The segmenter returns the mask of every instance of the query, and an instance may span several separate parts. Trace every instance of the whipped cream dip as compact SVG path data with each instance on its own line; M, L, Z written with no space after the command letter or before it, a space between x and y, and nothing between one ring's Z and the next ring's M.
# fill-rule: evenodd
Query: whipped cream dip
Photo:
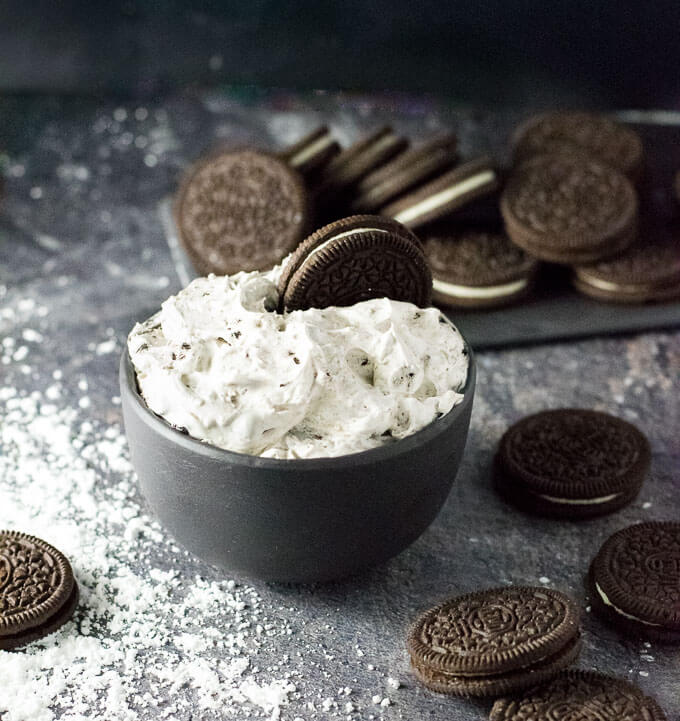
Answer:
M195 438L235 452L282 459L336 456L367 450L413 434L462 401L469 361L461 334L434 308L423 308L385 298L365 301L350 306L275 313L280 266L270 271L199 278L163 303L160 311L133 328L127 341L140 392L149 408L172 425L186 431Z

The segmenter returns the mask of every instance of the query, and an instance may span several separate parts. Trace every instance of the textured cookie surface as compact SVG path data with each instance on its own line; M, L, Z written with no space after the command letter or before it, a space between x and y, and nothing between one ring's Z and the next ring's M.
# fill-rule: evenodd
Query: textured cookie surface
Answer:
M557 409L531 415L511 426L501 439L497 456L497 482L519 505L532 499L547 512L551 509L573 518L611 511L630 501L638 492L650 465L650 448L646 438L635 426L608 414L584 409Z
M666 716L656 702L630 683L594 672L577 670L568 670L561 673L552 681L513 698L504 698L496 701L489 716L490 721L666 721Z
M401 225L388 219L372 216L354 216L329 224L304 241L290 259L282 273L279 286L282 307L287 310L298 310L313 307L346 306L372 298L386 297L400 301L410 302L423 307L430 305L432 277L420 244L416 237Z
M532 155L559 152L571 153L579 151L595 157L627 174L637 175L642 161L643 147L640 138L633 130L602 115L580 112L551 112L532 117L517 129L514 140L515 157L520 159Z
M416 676L433 690L462 695L482 696L503 693L512 688L520 688L549 677L572 662L579 652L579 611L571 599L562 593L548 589L527 587L507 587L476 592L444 602L422 615L414 625L408 637L407 644Z
M293 250L304 236L308 220L308 201L302 178L286 162L272 155L253 150L241 150L214 155L199 163L180 188L176 205L176 216L181 241L197 271L201 273L232 274L236 272L270 268Z
M69 609L75 590L75 583L70 564L63 554L51 545L35 537L13 531L0 531L0 649L13 648L35 638L35 630L48 632L54 629L51 622L65 609ZM59 625L68 619L63 617Z
M454 211L461 209L471 202L489 195L498 187L498 177L488 157L467 162L443 174L388 204L380 210L381 214L395 219L411 228L417 228L446 216Z
M632 621L643 634L648 631L656 637L680 641L680 522L649 522L628 527L616 533L605 542L593 562L591 568L591 578L600 602L623 621Z
M600 162L583 157L563 155L536 156L521 165L511 177L501 197L501 210L508 233L513 241L541 259L557 262L585 263L616 254L632 243L636 233L638 203L636 194L630 182L623 174Z
M575 284L579 290L595 297L607 300L626 302L638 302L669 299L680 295L680 239L668 237L659 237L647 242L642 238L621 254L612 259L585 266L581 266L575 269Z

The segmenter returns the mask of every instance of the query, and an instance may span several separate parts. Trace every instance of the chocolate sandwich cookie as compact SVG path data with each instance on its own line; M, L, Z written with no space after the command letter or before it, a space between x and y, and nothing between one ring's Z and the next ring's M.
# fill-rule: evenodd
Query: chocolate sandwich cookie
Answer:
M513 137L514 157L518 162L534 155L562 152L569 154L579 153L599 160L634 178L639 175L643 158L643 146L639 135L633 130L602 115L583 112L549 112L532 117L518 127Z
M489 159L481 158L466 163L434 179L380 209L380 214L390 217L411 228L416 228L439 219L463 207L474 200L481 198L493 192L499 185L498 176Z
M43 637L56 630L71 618L78 600L78 590L69 561L62 553L49 544L33 536L14 531L0 531L0 649L7 650L16 648Z
M674 182L674 186L675 196L679 203L680 201L680 171L678 171L675 176Z
M432 139L415 148L409 149L399 154L391 161L364 177L356 186L355 197L350 206L351 210L358 212L374 212L386 204L392 199L406 192L415 186L452 167L457 161L457 140L455 135L450 134Z
M502 497L525 510L548 516L573 520L593 517L617 510L636 498L650 465L651 451L646 437L632 424L602 412L579 409L559 409L541 412L524 418L509 428L501 439L495 462L495 484Z
M603 545L591 565L588 580L593 610L605 620L626 634L665 643L680 644L680 522L648 522L631 526L612 535Z
M415 675L427 687L436 691L461 696L495 696L530 687L549 679L576 659L580 650L580 612L575 603L565 594L549 589L526 587L506 587L471 593L445 602L424 613L415 623L408 636L407 645Z
M530 289L539 263L511 242L504 233L478 230L458 230L449 226L440 226L424 238L423 246L433 274L433 298L436 303L449 306L478 308L506 305L525 295Z
M293 254L284 268L279 283L280 309L290 311L313 307L346 306L372 298L386 297L400 301L410 302L423 307L430 306L432 277L420 243L414 234L397 222L382 217L365 215L349 217L327 225L308 237Z
M575 287L584 294L600 300L625 303L639 303L669 300L680 297L680 238L659 236L647 241L642 237L619 256L590 265L576 267L572 278Z
M339 144L333 137L327 126L320 126L279 154L279 157L307 178L318 173L334 157L339 154L341 149Z
M511 240L537 258L548 261L569 264L585 264L616 255L635 241L637 230L638 202L635 190L626 176L607 165L580 155L560 154L537 156L523 163L511 176L501 197L501 211Z
M489 717L490 721L666 721L666 716L654 699L646 696L635 686L627 682L592 671L565 670L550 682L515 697L498 699L493 706Z
M271 154L247 149L220 152L199 162L190 173L180 188L176 201L175 211L180 240L192 263L199 273L232 274L242 271L262 270L270 268L295 249L306 233L309 217L309 202L302 176L285 161Z
M335 190L348 188L353 186L369 173L389 161L408 147L408 140L394 133L390 126L384 126L340 152L326 167L320 180L319 195L323 196Z

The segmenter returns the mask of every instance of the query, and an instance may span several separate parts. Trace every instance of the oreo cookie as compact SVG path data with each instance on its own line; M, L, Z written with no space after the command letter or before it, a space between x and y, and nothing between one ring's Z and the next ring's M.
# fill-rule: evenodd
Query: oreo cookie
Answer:
M593 610L606 621L628 635L666 643L680 644L680 522L649 522L631 526L612 535L603 545L591 564L588 581Z
M308 134L279 154L280 158L297 170L307 178L316 174L322 170L332 158L339 154L341 149L339 144L333 137L327 126L320 126Z
M306 239L293 254L283 269L279 283L280 309L288 311L314 307L345 306L373 298L388 297L394 300L410 302L423 307L430 305L431 297L432 277L419 241L408 229L394 221L376 216L365 215L348 217L325 226Z
M590 265L575 267L573 277L573 284L580 292L599 300L621 303L638 303L664 301L680 297L680 239L666 236L658 235L649 240L641 238L619 256Z
M269 269L296 248L308 229L310 210L307 192L301 175L285 161L271 154L255 150L223 151L208 157L196 164L183 183L176 198L175 213L180 241L198 273L230 275L238 272Z
M498 186L499 182L497 174L488 158L480 158L466 163L443 174L383 207L379 214L391 217L409 227L414 229L442 218L476 200L491 194Z
M628 682L591 671L567 670L545 685L539 686L519 696L499 699L494 703L489 717L490 721L666 721L666 716L654 699L646 696L636 687Z
M545 411L526 417L510 427L502 437L495 459L495 487L506 500L524 510L547 516L575 520L611 513L629 503L636 497L649 470L651 453L647 438L632 424L602 412L579 409L560 409Z
M583 112L549 112L529 118L516 131L513 138L514 156L516 160L521 161L534 155L559 153L578 154L597 159L634 178L640 174L643 158L643 146L639 135L630 128L601 115Z
M424 142L419 146L402 152L391 161L364 177L356 186L355 197L349 208L356 212L374 212L394 198L408 191L413 187L450 168L457 162L457 140L455 135L450 134Z
M637 235L638 205L637 194L626 176L607 165L580 155L559 154L537 156L522 164L511 176L501 197L501 211L508 234L513 242L541 260L572 265L590 263L615 255L631 245Z
M457 307L486 308L506 305L524 296L529 292L539 263L511 242L504 233L473 229L460 230L450 225L433 229L423 240L423 247L433 274L433 299L438 304Z
M15 531L0 531L0 649L5 650L17 648L52 633L70 619L77 605L78 590L69 561L61 552L41 539Z
M414 674L426 686L434 691L468 697L496 696L530 687L549 679L576 660L580 649L580 612L575 603L565 594L550 589L526 587L506 587L475 592L449 600L424 613L414 624L408 636L407 645Z
M674 185L674 189L676 198L680 203L680 171L678 171L675 176Z

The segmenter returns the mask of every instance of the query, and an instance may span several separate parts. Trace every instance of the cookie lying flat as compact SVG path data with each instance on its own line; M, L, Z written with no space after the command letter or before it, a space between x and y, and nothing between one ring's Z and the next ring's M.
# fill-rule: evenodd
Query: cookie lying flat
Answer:
M307 229L309 217L309 200L301 175L286 162L274 155L254 150L221 151L199 162L190 173L182 185L176 198L175 213L180 240L196 270L202 274L228 275L243 271L269 269L298 246Z
M632 177L639 176L643 158L643 147L639 135L633 130L602 115L582 112L550 112L531 117L517 129L513 138L514 153L515 159L520 161L534 155L564 152L568 154L581 153L600 160Z
M334 139L327 126L320 126L279 154L279 157L305 176L313 175L321 171L331 159L339 154L341 149L339 143Z
M423 247L433 274L433 298L438 304L461 307L493 307L508 304L525 295L530 289L539 264L510 241L504 233L475 230L457 230L451 227L441 226L423 238Z
M325 226L307 238L290 258L283 270L279 283L280 309L290 311L314 307L347 306L367 299L385 297L426 307L431 304L432 277L420 243L414 234L397 222L377 216L364 215L348 217Z
M680 644L680 522L649 522L631 526L612 535L603 545L591 565L588 580L593 610L605 620L628 635L667 643Z
M498 186L499 182L497 174L488 158L480 158L466 163L442 175L382 208L379 214L391 217L411 228L416 228L444 217L471 202L492 193Z
M355 197L350 206L351 210L358 212L374 212L396 197L408 191L415 186L452 167L457 161L457 140L453 133L427 141L418 147L404 151L386 164L364 177L356 186Z
M423 614L412 627L407 640L407 646L415 676L431 690L460 696L496 696L535 685L552 677L575 660L580 650L579 609L567 595L549 589L526 587L506 587L475 592L446 601Z
M7 650L16 648L43 637L56 630L70 619L77 605L78 590L69 561L62 553L49 544L33 536L13 531L0 531L0 649Z
M638 201L636 192L626 176L603 163L578 155L538 155L519 166L510 178L501 197L501 210L508 234L515 243L539 259L566 264L583 264L614 256L633 243L637 234Z
M636 497L649 469L651 453L647 439L635 426L611 415L597 411L577 409L560 409L541 412L524 418L509 428L501 439L495 462L495 485L505 499L524 510L548 516L574 520L610 513L626 505Z
M658 237L646 242L641 238L621 254L612 259L586 266L580 266L574 269L573 284L582 293L600 300L623 303L637 303L663 301L680 297L680 239L669 237Z
M562 672L552 681L515 697L499 699L494 703L489 717L490 721L666 721L666 716L656 702L630 683L595 672L578 670L568 670Z

